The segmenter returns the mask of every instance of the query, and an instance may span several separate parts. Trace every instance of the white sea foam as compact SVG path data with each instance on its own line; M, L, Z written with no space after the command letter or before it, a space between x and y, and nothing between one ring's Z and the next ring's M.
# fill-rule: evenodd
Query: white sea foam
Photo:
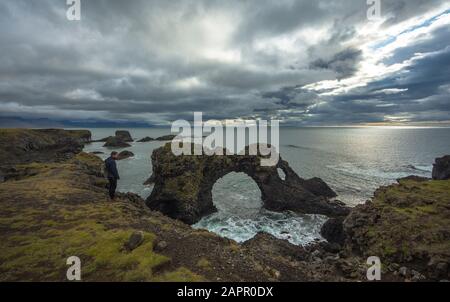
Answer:
M238 242L243 242L252 238L258 233L263 232L271 234L277 238L287 240L291 243L297 245L307 245L315 241L323 240L320 234L320 229L327 219L325 216L317 215L299 215L290 212L280 213L271 212L266 210L261 210L258 214L251 217L245 218L235 215L230 215L226 213L220 212L209 215L192 227L199 229L206 229L224 237L232 239Z

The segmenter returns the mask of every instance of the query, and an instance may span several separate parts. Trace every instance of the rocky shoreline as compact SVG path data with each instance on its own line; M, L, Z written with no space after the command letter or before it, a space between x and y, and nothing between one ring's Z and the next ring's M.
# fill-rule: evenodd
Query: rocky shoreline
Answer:
M241 244L206 231L195 230L164 209L154 205L152 211L139 196L129 193L120 195L115 202L108 201L105 179L102 174L102 161L95 155L82 152L83 145L91 140L90 131L0 129L0 238L2 245L0 252L0 281L65 281L66 259L75 254L82 260L82 278L86 281L354 281L366 281L367 257L377 255L382 261L382 281L436 281L449 279L450 245L450 179L429 180L412 177L401 180L396 184L378 189L371 201L350 210L336 203L334 209L344 209L327 222L322 229L323 236L328 240L305 247L296 246L267 234L260 234L245 243ZM287 194L284 202L290 206L309 200L314 205L330 201L331 194L318 179L307 181L292 174L289 183L294 193L300 190L313 199L296 199L294 204ZM274 181L276 171L257 171L256 166L248 165L253 159L247 159L246 172L267 176L261 179L261 187ZM439 176L446 175L445 165L447 161L437 161ZM153 179L157 184L167 174L154 172ZM154 200L168 200L167 195L155 193L158 198L147 200L147 205ZM189 201L204 203L203 195L194 199L181 199L185 204ZM315 209L301 205L296 208L301 212L307 212ZM162 164L167 158L157 152L153 154ZM280 162L286 175L290 173L288 163ZM185 162L175 165L184 176ZM237 165L229 163L221 166L234 171ZM164 171L164 166L156 163L153 168ZM161 186L158 192L175 192ZM181 178L173 177L174 184L178 184ZM119 133L124 140L128 140L125 133ZM197 162L201 167L206 162Z

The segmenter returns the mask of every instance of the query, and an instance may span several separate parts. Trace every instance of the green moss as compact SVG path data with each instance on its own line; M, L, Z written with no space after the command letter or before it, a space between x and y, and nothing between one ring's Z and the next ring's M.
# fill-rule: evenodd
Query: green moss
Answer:
M197 265L199 267L206 270L210 270L212 267L211 268L211 264L206 258L202 258L198 260Z
M199 275L192 272L188 269L184 267L182 267L172 272L168 272L156 277L153 281L162 282L168 282L166 281L175 282L199 282L206 281L205 278Z
M369 220L367 224L353 230L358 237L358 242L363 243L362 252L367 255L379 255L384 257L385 261L404 262L414 258L420 258L424 255L431 257L438 255L450 260L450 248L446 236L450 231L450 181L417 181L409 179L402 180L397 184L378 190L373 201L371 217L380 217L375 221Z

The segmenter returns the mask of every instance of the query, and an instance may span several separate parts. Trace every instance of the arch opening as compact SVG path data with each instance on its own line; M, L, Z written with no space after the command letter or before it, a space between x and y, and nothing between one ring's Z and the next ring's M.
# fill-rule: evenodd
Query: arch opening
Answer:
M255 181L248 175L242 172L230 172L215 182L212 189L212 200L214 205L220 214L234 215L244 217L252 216L260 212L263 206L261 191Z
M212 202L218 211L203 217L199 222L192 225L195 229L205 229L215 233L220 236L232 239L238 242L244 242L252 238L261 232L269 233L277 238L287 240L293 244L298 245L306 245L320 238L320 231L321 227L326 220L326 216L314 215L301 215L290 212L273 212L263 208L262 193L256 182L244 172L230 172L216 181L213 185L211 190Z

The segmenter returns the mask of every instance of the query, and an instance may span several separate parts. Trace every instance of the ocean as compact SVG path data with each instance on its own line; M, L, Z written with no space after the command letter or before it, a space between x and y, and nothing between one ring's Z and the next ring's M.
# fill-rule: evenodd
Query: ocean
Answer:
M411 175L431 177L432 165L436 158L450 153L450 128L346 127L322 128L280 128L280 145L281 157L289 162L290 166L303 178L320 177L330 185L338 194L338 199L351 206L355 206L366 201L379 186L391 184L397 179ZM251 239L259 232L267 232L278 238L287 240L296 245L306 245L314 241L323 240L320 235L320 229L327 218L320 215L299 215L291 212L277 213L262 209L261 194L258 187L251 178L242 173L230 173L215 183L213 190L213 200L218 212L204 218L192 227L206 229L228 238L241 242ZM131 147L125 149L134 153L135 157L118 162L118 167L121 178L118 184L118 191L136 193L145 199L150 195L152 187L143 185L144 181L152 174L151 155L153 149L163 146L164 142L155 142L141 143L133 142ZM136 141L147 136L154 137L170 134L170 128L137 128L128 130ZM91 128L93 140L113 135L116 129L108 128ZM85 152L101 151L106 153L98 155L105 159L111 150L102 147L103 143L92 143L85 146Z

